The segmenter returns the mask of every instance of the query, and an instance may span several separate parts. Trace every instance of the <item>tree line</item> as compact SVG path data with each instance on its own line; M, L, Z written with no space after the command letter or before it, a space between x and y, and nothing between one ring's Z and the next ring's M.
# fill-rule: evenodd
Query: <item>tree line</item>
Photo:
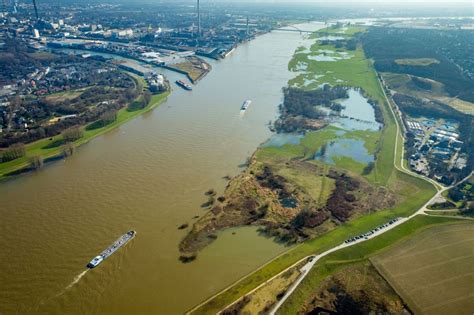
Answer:
M380 72L403 73L434 80L443 83L447 92L453 97L457 97L467 101L474 102L473 78L474 74L474 59L472 55L474 48L474 32L465 30L447 30L398 29L392 28L374 27L360 36L367 56L375 61L375 68ZM401 59L416 59L419 58L432 58L440 61L426 66L398 64L394 60ZM429 87L420 82L415 82L423 88Z

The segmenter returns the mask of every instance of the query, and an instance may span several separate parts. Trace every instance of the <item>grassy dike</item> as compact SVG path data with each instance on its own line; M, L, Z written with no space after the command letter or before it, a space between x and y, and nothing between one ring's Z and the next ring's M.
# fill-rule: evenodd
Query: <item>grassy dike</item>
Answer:
M62 145L52 146L50 145L54 143L62 140L62 135L58 135L51 138L42 139L26 145L26 154L24 157L4 163L0 163L0 180L4 180L10 177L12 173L16 172L29 167L29 158L35 156L40 156L46 159L55 157L60 155L62 150ZM126 107L118 111L116 121L103 127L90 130L86 127L94 123L81 127L84 132L84 136L73 143L76 147L85 144L94 138L103 134L133 119L138 116L151 110L161 104L167 98L171 91L166 91L164 93L153 95L149 103L145 108L133 111L129 111ZM142 78L135 75L131 75L137 85L137 89L141 91L146 87L146 83Z
M395 119L386 101L375 71L370 60L366 59L362 47L358 47L355 56L351 59L334 62L318 62L310 60L298 50L289 65L290 70L296 70L298 61L304 60L308 64L307 73L300 74L294 79L290 81L288 85L293 85L307 76L312 76L326 74L328 70L330 77L318 77L318 84L326 82L333 83L340 79L345 81L337 84L361 88L371 97L378 101L384 118L384 129L376 134L380 136L376 142L372 142L371 146L376 146L377 154L374 170L367 176L368 180L375 184L396 190L404 199L394 207L366 215L346 223L331 231L319 237L309 240L294 247L271 261L252 273L246 276L190 311L193 314L207 314L216 313L239 298L288 267L307 256L321 253L340 244L350 236L356 235L368 231L385 222L397 216L407 216L413 213L423 206L436 192L435 186L424 180L399 171L393 166L396 161L395 157L400 157L403 143L400 137L396 147L396 138L400 136L397 132ZM400 237L377 237L375 242L387 245L409 233L408 231L419 229L433 222L445 222L441 219L423 218L415 218L415 223L408 222L404 229L396 230ZM268 155L275 154L290 158L303 152L298 146L284 146L283 151L276 148L265 148L256 154ZM330 130L323 130L308 134L301 142L303 146L314 147L324 142L322 138L329 136ZM310 54L315 52L322 47L317 43L312 45ZM331 46L324 46L323 48L335 49ZM355 32L346 31L348 35Z

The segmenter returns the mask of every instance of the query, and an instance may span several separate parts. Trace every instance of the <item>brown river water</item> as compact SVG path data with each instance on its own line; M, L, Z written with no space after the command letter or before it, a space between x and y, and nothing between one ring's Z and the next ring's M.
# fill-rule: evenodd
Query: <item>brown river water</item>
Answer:
M307 41L300 33L275 31L239 46L234 53L221 62L211 61L214 70L189 93L173 85L173 92L167 101L155 110L133 120L79 148L74 156L64 161L54 162L40 171L0 184L0 314L180 314L276 256L288 248L259 235L253 227L225 231L189 265L179 262L178 244L187 232L176 228L181 224L194 222L193 217L206 213L200 206L206 199L203 193L211 187L222 193L226 183L222 176L239 174L239 166L260 144L271 136L267 123L277 117L277 108L282 99L281 89L294 74L287 71L287 65L296 48ZM95 269L86 272L85 264L129 229L137 230L137 237ZM240 107L246 98L254 101L243 117L239 115ZM171 82L183 77L175 73L164 72ZM314 30L324 26L313 23L302 27Z

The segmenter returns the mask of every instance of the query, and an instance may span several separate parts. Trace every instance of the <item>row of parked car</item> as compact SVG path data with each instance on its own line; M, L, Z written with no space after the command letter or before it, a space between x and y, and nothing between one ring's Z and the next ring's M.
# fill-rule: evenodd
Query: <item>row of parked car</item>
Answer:
M356 241L362 239L368 239L368 237L381 230L388 227L389 226L400 220L402 218L396 218L389 221L389 222L377 227L372 230L368 232L351 238L344 241L344 243L348 244Z

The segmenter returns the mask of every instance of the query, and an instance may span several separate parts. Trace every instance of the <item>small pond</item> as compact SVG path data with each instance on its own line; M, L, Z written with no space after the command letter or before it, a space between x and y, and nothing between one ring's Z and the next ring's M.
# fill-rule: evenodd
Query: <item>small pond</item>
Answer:
M298 204L296 199L291 197L287 197L287 198L280 199L280 202L283 207L288 208L295 208L299 205Z
M307 70L308 65L305 62L299 61L296 65L293 71L296 72L306 72Z
M275 134L271 136L269 140L265 142L262 146L265 147L280 147L286 144L290 144L295 145L299 144L304 135L298 134L293 134L281 133L279 134Z
M344 129L353 130L379 130L381 126L375 119L375 113L374 109L357 89L349 89L348 92L349 97L339 103L345 107L341 112L342 117L334 121L333 125Z
M374 161L374 157L367 150L364 146L364 140L346 139L342 139L338 139L330 142L324 147L317 151L314 157L315 160L319 160L325 162L325 163L334 165L335 163L334 158L341 157L347 157L352 159L358 162L366 164Z

